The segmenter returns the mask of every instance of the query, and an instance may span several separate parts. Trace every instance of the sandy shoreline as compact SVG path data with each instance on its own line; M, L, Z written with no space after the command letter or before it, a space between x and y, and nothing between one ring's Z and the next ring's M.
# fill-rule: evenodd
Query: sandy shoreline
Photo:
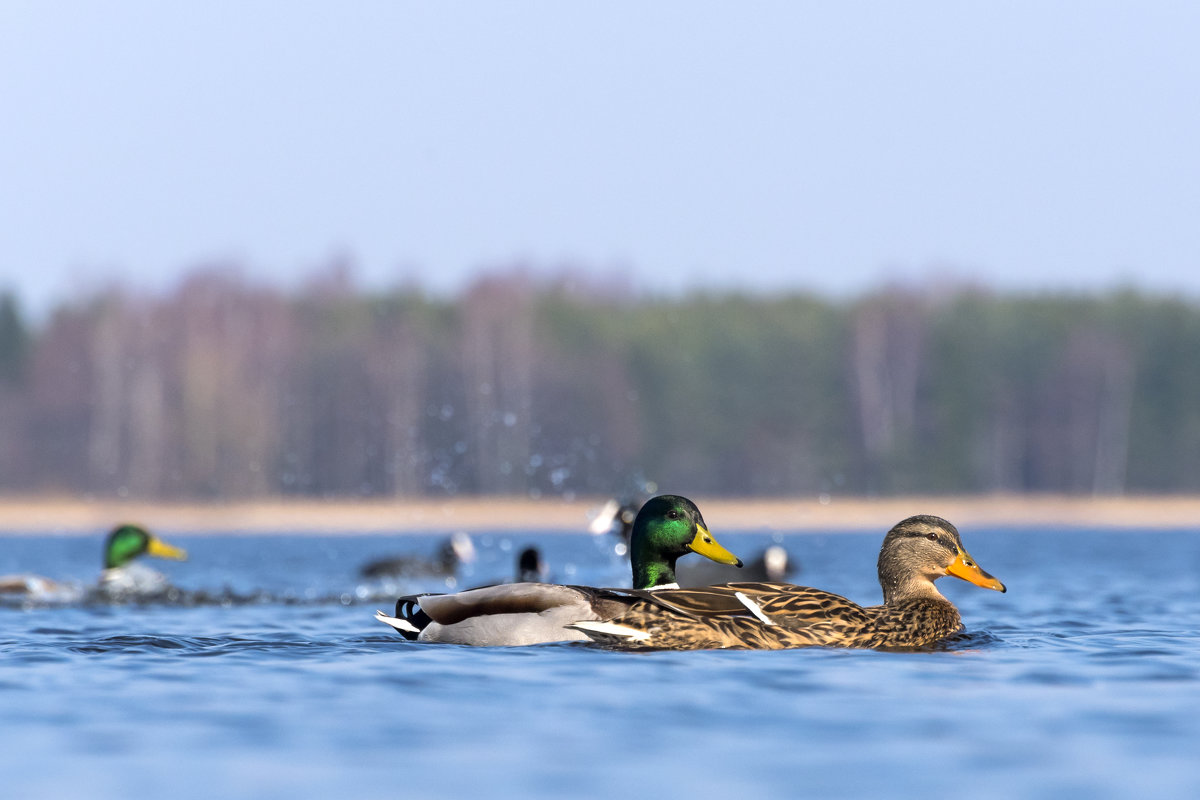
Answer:
M481 498L346 501L286 500L212 504L10 497L0 499L0 536L27 534L86 535L104 531L117 521L134 520L156 529L190 533L333 533L402 534L466 530L585 531L590 519L607 498L590 498L570 501ZM933 513L947 518L963 529L996 525L1071 525L1099 527L1200 528L1200 496L1179 496L1104 498L1050 496L990 495L937 497L835 498L824 504L816 499L738 499L695 497L713 531L763 529L789 531L885 530L901 519L914 513Z

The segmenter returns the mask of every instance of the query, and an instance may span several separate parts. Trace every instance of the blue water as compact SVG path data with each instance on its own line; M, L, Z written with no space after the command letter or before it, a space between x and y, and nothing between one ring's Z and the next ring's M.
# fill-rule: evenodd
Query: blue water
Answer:
M982 566L1008 584L1005 596L947 578L938 584L959 607L972 635L958 650L923 653L822 650L623 654L572 644L493 650L407 643L371 618L394 589L360 581L356 569L371 558L402 553L432 554L440 537L163 535L191 552L188 563L153 562L201 604L0 608L0 792L5 797L174 798L663 796L1093 798L1200 797L1200 532L1021 530L963 530L967 546ZM573 535L519 536L476 536L480 559L461 580L470 585L508 578L516 550L528 543L541 544L559 581L612 585L629 579L605 539ZM777 536L802 566L798 581L875 603L874 563L881 533ZM23 571L87 581L96 575L100 538L0 537L0 574ZM719 532L724 545L750 555L774 537ZM430 590L445 582L433 577L409 588Z

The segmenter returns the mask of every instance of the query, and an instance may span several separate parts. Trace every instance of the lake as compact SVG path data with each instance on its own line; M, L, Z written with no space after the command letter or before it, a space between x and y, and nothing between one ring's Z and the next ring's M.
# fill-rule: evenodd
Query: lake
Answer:
M434 553L441 536L162 535L191 552L188 563L150 561L184 591L175 602L140 605L0 606L0 773L4 797L172 798L689 796L793 797L1200 798L1200 531L1021 529L963 529L964 543L982 566L1008 585L1002 596L947 577L938 586L958 605L971 636L949 651L910 653L814 649L772 652L613 653L580 644L488 649L408 643L371 618L398 591L446 588L440 577L386 584L357 577L360 565L380 556ZM774 540L782 543L802 568L795 581L841 593L865 604L880 599L874 572L882 531L828 535L714 531L725 546L747 559ZM507 579L521 546L539 545L557 582L627 586L629 574L607 538L565 534L521 536L475 534L478 559L458 580L464 587ZM97 575L102 537L0 536L0 574L26 571L87 582Z

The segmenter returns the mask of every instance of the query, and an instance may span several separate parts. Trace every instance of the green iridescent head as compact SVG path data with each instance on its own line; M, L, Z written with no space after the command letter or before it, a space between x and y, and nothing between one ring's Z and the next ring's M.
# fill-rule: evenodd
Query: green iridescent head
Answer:
M186 560L187 554L183 549L173 546L152 535L142 527L134 524L124 524L116 527L109 534L105 548L105 568L110 569L124 566L143 554L152 556L177 560Z
M676 583L675 565L678 558L691 552L698 553L718 563L742 565L742 561L720 545L710 533L697 506L685 497L672 495L663 495L652 498L643 505L634 522L630 542L630 551L634 589L650 589Z

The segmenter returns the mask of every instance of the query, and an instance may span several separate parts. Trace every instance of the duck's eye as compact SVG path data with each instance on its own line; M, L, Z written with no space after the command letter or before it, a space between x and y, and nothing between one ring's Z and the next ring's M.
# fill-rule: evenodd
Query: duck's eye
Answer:
M675 510L670 510L667 515L669 519L677 519L679 516L679 512Z
M926 538L934 542L938 541L938 537L936 533L926 533Z

